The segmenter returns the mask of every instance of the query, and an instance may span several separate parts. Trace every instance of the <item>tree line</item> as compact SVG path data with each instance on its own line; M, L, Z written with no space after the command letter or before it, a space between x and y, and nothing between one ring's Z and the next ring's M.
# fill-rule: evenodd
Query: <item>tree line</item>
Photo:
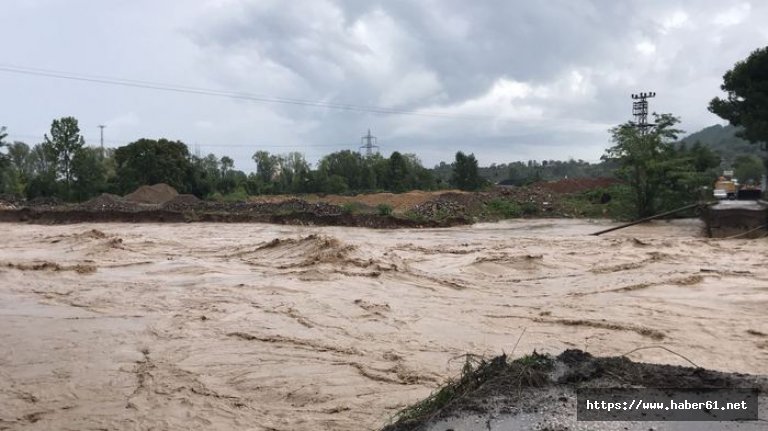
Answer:
M256 151L253 156L257 171L248 174L234 168L234 160L228 156L218 157L212 154L202 157L191 154L187 145L180 141L144 138L115 149L100 149L86 146L76 118L64 117L53 121L49 133L45 134L43 142L31 147L22 142L6 143L5 128L0 129L0 194L29 199L52 197L67 201L83 201L104 192L124 195L143 185L167 183L182 193L190 193L202 198L244 199L249 195L278 194L329 193L338 194L385 191L398 193L416 189L425 190L454 187L466 190L477 190L488 184L479 177L477 159L472 155L457 152L453 175L447 180L437 178L430 169L425 168L416 155L393 152L388 158L379 154L364 156L357 152L346 150L334 152L323 157L314 168L301 153L272 154L266 151Z

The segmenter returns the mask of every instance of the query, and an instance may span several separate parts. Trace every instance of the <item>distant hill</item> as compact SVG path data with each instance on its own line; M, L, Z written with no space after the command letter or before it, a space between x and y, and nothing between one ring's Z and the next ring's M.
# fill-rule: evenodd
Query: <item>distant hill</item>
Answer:
M702 144L719 153L722 157L732 160L741 155L763 155L759 144L752 144L747 141L737 137L735 135L739 129L731 125L715 125L703 129L680 140L690 146L697 142Z

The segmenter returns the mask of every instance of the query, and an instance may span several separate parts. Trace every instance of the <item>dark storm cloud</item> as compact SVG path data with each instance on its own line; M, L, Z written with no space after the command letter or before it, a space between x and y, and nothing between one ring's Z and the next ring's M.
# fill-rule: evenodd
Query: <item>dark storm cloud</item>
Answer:
M359 72L350 67L349 56L376 54L363 40L355 39L354 27L360 23L391 20L393 27L379 27L376 31L398 33L379 35L384 38L397 37L403 44L397 46L400 70L406 72L411 68L427 67L439 77L445 102L460 101L484 92L500 76L535 83L548 82L569 65L594 64L622 49L623 30L637 17L634 8L623 2L603 2L598 6L591 2L562 0L546 2L475 2L453 1L429 2L396 1L378 2L343 1L308 10L303 7L311 2L289 2L279 7L266 8L258 2L246 5L235 19L221 22L196 38L202 46L248 47L317 85L332 84L337 92L335 76L354 77ZM347 81L351 91L339 93L369 99L379 90ZM312 15L317 9L327 10L322 16ZM388 68L384 57L379 67ZM408 105L418 105L418 100Z

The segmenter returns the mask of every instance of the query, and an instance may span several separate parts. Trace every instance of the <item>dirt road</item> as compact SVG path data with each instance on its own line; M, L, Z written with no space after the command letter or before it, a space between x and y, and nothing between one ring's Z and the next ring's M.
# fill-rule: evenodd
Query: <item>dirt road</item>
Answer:
M87 224L48 226L6 223L0 234L0 429L73 429L354 430L379 428L398 408L423 397L462 366L458 356L468 352L493 355L504 351L516 356L533 351L556 353L574 347L599 355L619 355L639 347L662 345L709 369L768 374L768 277L766 240L712 240L696 237L700 226L692 221L637 226L600 237L587 236L610 223L567 220L526 220L446 229L377 231L358 228L310 228L294 226L210 224ZM684 365L688 362L661 349L649 349L630 354L633 360Z

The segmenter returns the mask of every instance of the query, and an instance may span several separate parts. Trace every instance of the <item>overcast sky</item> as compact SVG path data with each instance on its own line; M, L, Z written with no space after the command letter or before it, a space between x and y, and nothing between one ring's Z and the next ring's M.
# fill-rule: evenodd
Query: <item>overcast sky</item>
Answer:
M609 144L608 128L631 119L631 92L654 91L659 95L651 101L651 111L670 112L683 118L682 128L689 132L723 121L706 111L708 101L719 94L723 73L755 49L768 44L768 3L718 0L665 1L561 0L536 1L394 0L4 0L0 17L0 66L45 69L59 74L127 79L170 85L242 93L263 97L360 106L408 112L396 115L254 101L69 80L0 71L0 125L7 126L10 139L38 143L55 117L76 116L89 145L99 145L99 125L104 123L106 146L117 147L142 137L178 139L204 154L231 155L239 169L253 170L250 154L259 149L275 152L302 151L311 162L332 151L359 148L361 137L370 127L385 155L395 151L416 153L427 166L452 159L456 151L474 152L482 165L520 160L581 158L595 162Z

